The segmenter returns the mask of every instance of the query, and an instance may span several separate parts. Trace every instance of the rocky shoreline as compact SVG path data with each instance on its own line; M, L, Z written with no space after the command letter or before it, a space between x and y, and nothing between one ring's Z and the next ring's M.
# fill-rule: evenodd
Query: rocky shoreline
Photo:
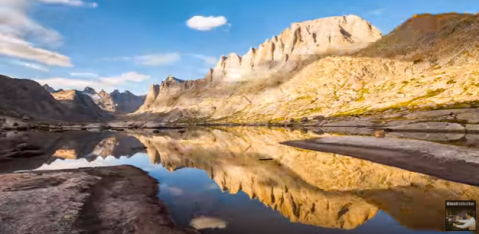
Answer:
M195 126L209 127L220 126L265 126L274 127L307 128L319 127L326 128L357 128L380 129L388 131L412 131L417 132L421 131L430 132L460 132L479 133L479 109L473 108L464 108L460 109L449 109L414 111L387 111L381 114L367 115L363 115L335 116L327 117L319 115L311 118L305 117L298 119L290 119L289 121L277 122L270 121L266 122L238 123L211 121L202 122L198 121L192 122L165 122L125 119L103 122L77 123L57 122L38 122L30 121L28 117L21 119L0 116L0 130L31 130L58 131L81 130L92 130L96 129L103 130L109 129L113 130L134 129L148 129L179 128Z
M38 171L0 175L0 234L60 234L69 233L74 234L87 233L110 234L151 234L155 233L176 234L186 234L199 233L195 231L177 228L171 219L167 208L157 197L159 189L158 182L140 169L130 166L118 166L114 167L94 168L83 168L74 170Z

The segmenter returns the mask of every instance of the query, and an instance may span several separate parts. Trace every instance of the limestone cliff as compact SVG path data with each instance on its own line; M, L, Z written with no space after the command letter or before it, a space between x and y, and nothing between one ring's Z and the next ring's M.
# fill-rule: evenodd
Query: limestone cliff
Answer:
M279 35L267 40L256 49L252 48L242 57L236 54L230 54L226 57L222 56L215 68L211 69L204 79L192 81L183 81L169 76L157 89L155 85L150 88L150 92L143 106L139 108L138 113L151 112L160 112L169 111L171 106L179 97L181 92L187 92L193 90L192 93L202 92L206 88L224 84L233 84L258 78L265 79L277 73L293 71L302 64L318 57L337 54L350 54L381 38L381 33L368 22L355 15L346 16L330 17L293 24ZM214 111L216 107L204 107L209 111Z
M197 82L207 83L202 88L187 89L167 95L145 106L137 113L155 113L154 117L164 121L198 122L203 121L230 122L283 122L291 118L312 117L318 115L334 116L381 112L388 109L404 108L411 109L445 107L477 102L477 96L479 92L479 41L476 36L479 32L479 15L463 14L454 14L432 15L427 14L415 16L386 36L358 51L352 51L352 47L357 48L378 38L373 27L359 20L348 20L353 16L334 18L339 20L337 24L342 27L336 35L329 31L325 35L334 35L336 51L354 52L349 55L340 55L324 56L330 53L320 53L324 47L309 46L315 39L324 42L321 31L335 27L300 27L301 40L291 49L286 50L286 35L293 35L290 29L262 46L242 57L235 55L222 58L217 66L207 76L209 83L206 78ZM267 75L255 70L246 76L243 68L237 69L239 65L252 64L254 69L264 61L276 61L280 58L290 61L296 56L302 62L290 71L288 65L279 66L287 71L276 72L274 66L270 66ZM282 51L289 51L285 57L281 57L281 53L273 53L270 49L277 46L281 40L285 46ZM342 19L355 23L354 31L342 24ZM314 54L312 61L297 54ZM343 29L352 37L344 37ZM309 31L310 38L302 35ZM258 51L270 51L264 55ZM246 82L232 83L233 80ZM167 89L158 92L168 93ZM364 43L358 43L362 37Z
M331 17L319 19L298 23L294 23L279 35L267 40L256 49L252 48L242 57L236 54L230 54L226 57L222 56L219 62L213 70L212 79L227 82L247 81L256 78L264 78L276 72L287 72L295 69L302 62L320 56L339 54L349 54L381 38L381 33L373 26L368 22L355 15Z

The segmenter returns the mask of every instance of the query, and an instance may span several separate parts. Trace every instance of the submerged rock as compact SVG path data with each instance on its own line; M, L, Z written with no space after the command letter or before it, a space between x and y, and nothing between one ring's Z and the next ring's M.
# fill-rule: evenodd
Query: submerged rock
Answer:
M202 217L198 217L191 220L190 225L196 229L198 230L205 229L214 229L218 228L219 229L226 228L227 224L227 222L221 219L212 217L200 216Z

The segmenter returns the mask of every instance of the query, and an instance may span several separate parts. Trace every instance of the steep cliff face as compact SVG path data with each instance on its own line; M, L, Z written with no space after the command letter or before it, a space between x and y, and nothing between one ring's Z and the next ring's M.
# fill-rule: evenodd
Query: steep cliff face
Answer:
M302 27L296 34L291 34L295 26L264 45L242 57L235 55L222 58L217 66L207 76L211 81L199 89L185 90L161 98L161 102L154 102L139 112L158 113L157 118L164 121L178 121L189 122L193 121L260 122L280 122L303 117L362 114L368 112L380 112L388 109L403 108L429 108L476 102L479 91L479 41L476 35L479 31L479 15L461 14L427 15L414 16L388 35L359 51L355 50L378 38L373 27L359 20L348 20L352 17L332 17L338 20L335 26ZM270 65L267 74L257 75L257 69L261 61L283 61L301 61L294 69L290 70L287 64L280 66L281 72ZM316 46L314 38L322 45L325 43L321 33L312 31L336 28L342 28L336 33L327 30L326 39L331 34L335 46L325 46L334 49L336 55L328 56L324 46ZM288 49L286 35L301 35L301 40L293 40L294 49ZM244 64L253 65L254 71L251 76L241 72L246 69L236 69ZM276 52L276 48L283 48L275 42L285 44L283 53ZM341 23L344 19L348 22L356 22L349 28ZM306 57L312 53L314 60L310 61ZM346 52L353 52L348 55L337 55ZM308 39L302 33L312 36ZM165 89L158 93L168 93ZM228 81L247 81L237 83ZM259 51L270 51L265 53Z
M251 85L256 86L254 79L269 82L276 79L270 77L280 73L290 72L307 62L322 56L338 54L350 54L381 38L381 33L368 22L355 15L347 15L349 16L331 17L293 24L279 35L267 40L256 49L252 48L242 57L236 54L231 54L226 57L222 56L215 68L211 69L204 79L192 81L183 81L170 76L159 86L152 86L144 104L136 113L178 111L182 110L182 105L172 107L181 99L188 103L188 98L182 98L182 93L198 94L212 88L212 94L216 94L219 86L235 85L247 81ZM221 91L222 95L234 92L237 88L226 87L227 91ZM216 106L205 106L206 112L216 112ZM173 118L177 120L178 114L186 117L192 114L176 113ZM239 107L242 108L244 100L240 100ZM230 113L234 111L228 109L224 112ZM196 109L191 111L197 113Z
M114 90L113 92L109 94L113 103L115 107L116 112L121 113L131 113L137 110L145 101L145 96L138 96L128 91L122 92L117 91L119 90Z
M216 67L213 70L213 80L220 80L226 82L234 82L251 80L258 77L263 78L274 73L279 71L286 72L293 70L303 61L320 56L339 54L348 54L360 49L381 38L381 32L368 22L355 15L348 15L346 16L330 17L298 23L294 23L279 35L267 40L256 49L252 48L242 57L236 54L230 54L226 57L222 56Z
M110 119L112 116L107 112L100 108L93 100L89 95L77 90L68 90L64 91L59 91L52 94L55 99L59 101L72 111L76 113L79 113L83 115L89 116L93 119L97 120L106 119Z
M204 78L206 79L192 80L182 80L174 77L170 75L159 85L151 85L143 104L139 107L137 113L152 112L152 110L159 110L165 107L168 109L182 94L184 92L200 92L210 84L211 84L211 76Z

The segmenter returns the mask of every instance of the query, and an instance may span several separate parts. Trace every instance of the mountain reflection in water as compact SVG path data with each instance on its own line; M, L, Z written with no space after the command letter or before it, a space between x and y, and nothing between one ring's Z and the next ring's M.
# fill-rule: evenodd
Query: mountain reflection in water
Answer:
M214 216L228 221L227 229L201 230L202 233L342 233L346 231L356 233L435 233L444 229L445 200L477 200L479 196L479 187L446 181L421 174L341 155L303 150L279 144L279 142L317 137L311 133L281 129L253 128L238 127L221 129L191 129L184 131L168 131L156 134L134 132L118 133L84 133L98 136L80 138L89 142L79 143L75 141L49 149L54 156L37 169L41 170L125 164L132 164L147 171L160 182L160 196L170 208L173 217L178 224L186 226L192 218L198 215ZM72 142L85 145L75 147ZM265 158L274 160L260 161ZM96 139L93 143L87 139Z

